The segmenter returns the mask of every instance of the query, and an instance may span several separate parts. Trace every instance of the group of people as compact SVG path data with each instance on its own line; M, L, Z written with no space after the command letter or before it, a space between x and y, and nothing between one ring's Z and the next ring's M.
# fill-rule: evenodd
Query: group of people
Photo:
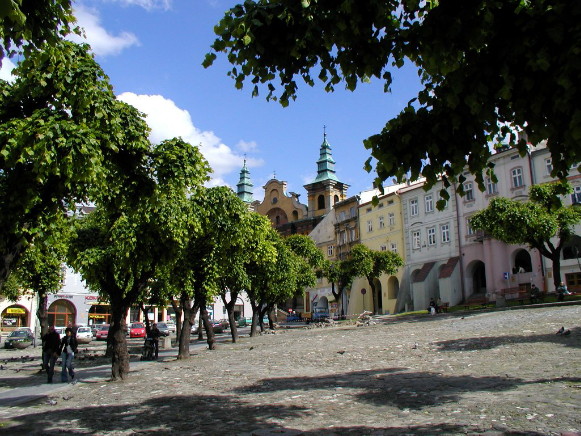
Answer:
M77 352L78 343L71 327L66 328L65 332L65 336L61 339L54 326L50 326L48 332L42 338L43 366L47 373L47 383L53 383L54 368L57 360L60 355L62 363L61 381L65 383L69 381L69 375L72 382L75 381L75 375L73 363L75 353Z
M566 284L565 286L564 282L560 282L560 284L556 291L557 293L558 302L559 301L564 301L565 296L567 295L571 295L572 293L568 290Z
M434 315L441 312L442 302L440 298L436 301L435 302L434 298L430 298L430 301L428 309L427 307L428 312L432 315Z

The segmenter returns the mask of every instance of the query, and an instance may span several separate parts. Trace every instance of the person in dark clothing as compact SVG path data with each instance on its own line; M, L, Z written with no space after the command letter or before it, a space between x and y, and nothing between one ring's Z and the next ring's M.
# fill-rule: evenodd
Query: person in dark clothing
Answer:
M147 336L152 339L154 343L154 347L155 359L159 358L158 357L159 345L159 338L161 334L160 330L157 328L157 324L155 323L154 323L151 328L148 332Z
M43 367L47 372L47 383L52 383L54 372L54 368L58 355L60 347L60 336L55 330L54 326L49 326L49 330L42 338L43 363Z
M65 331L66 336L61 340L60 351L62 363L61 380L63 383L68 381L67 369L72 381L74 381L75 376L73 364L74 355L77 351L78 344L76 337L72 333L72 328L67 328Z

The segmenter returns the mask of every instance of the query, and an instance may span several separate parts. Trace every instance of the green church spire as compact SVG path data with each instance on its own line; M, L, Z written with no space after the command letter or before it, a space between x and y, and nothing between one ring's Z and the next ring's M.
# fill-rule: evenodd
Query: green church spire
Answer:
M319 182L327 180L331 180L339 182L338 178L335 174L335 162L333 159L331 152L331 148L326 138L326 131L324 127L324 139L322 144L320 148L320 156L317 162L318 170L317 176L313 183Z
M237 185L237 196L246 203L252 203L253 199L253 185L250 180L250 173L246 165L246 159L244 159L244 163L243 167L240 172L240 177L239 181Z

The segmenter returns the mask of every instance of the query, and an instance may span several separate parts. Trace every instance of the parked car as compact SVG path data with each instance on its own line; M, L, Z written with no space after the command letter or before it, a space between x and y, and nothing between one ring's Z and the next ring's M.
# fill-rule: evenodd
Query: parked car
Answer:
M176 326L175 322L171 321L167 321L166 324L168 328L168 330L172 333L176 333Z
M130 338L142 338L146 337L146 332L145 325L140 322L131 323L131 324L129 328L129 334Z
M224 328L221 322L216 320L212 320L209 322L211 322L213 329L214 333L222 333L224 332Z
M91 342L93 337L92 329L89 327L78 327L76 336L79 344L87 344Z
M19 329L12 331L5 341L4 347L8 349L15 348L22 349L27 347L31 345L34 338L32 331L27 328L25 329Z
M109 324L103 324L99 326L99 328L96 333L95 336L97 340L106 340L108 335L109 329Z
M252 323L252 318L250 317L242 317L238 319L238 327L243 327L250 326Z
M162 336L168 336L170 335L170 331L168 327L167 323L162 322L158 322L157 325L157 327L160 332Z

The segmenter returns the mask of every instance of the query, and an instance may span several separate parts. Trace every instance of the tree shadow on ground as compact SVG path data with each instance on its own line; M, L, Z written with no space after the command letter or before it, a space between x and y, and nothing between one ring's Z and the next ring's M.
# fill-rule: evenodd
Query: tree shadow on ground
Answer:
M569 347L581 348L581 327L570 328L571 334L567 336L556 335L556 333L527 335L519 335L476 337L433 342L439 351L453 351L484 350L513 344L534 343L545 342L563 345Z
M22 434L30 435L41 434L88 434L133 430L137 435L141 432L155 432L163 434L191 434L196 431L205 434L231 434L233 429L241 428L276 427L276 425L268 421L272 416L278 419L299 418L310 412L301 407L266 404L250 404L232 396L166 396L149 399L137 404L108 406L104 405L78 408L67 408L68 403L57 397L57 403L52 410L12 417L8 420L0 421L0 427L10 435Z
M385 435L417 434L421 435L462 434L485 431L489 428L449 423L438 423L419 425L383 427L349 426L324 427L305 431L294 429L283 424L286 419L301 419L317 411L303 408L278 404L252 404L231 396L205 396L165 396L146 400L136 405L94 406L73 409L62 407L62 400L51 410L12 417L7 420L0 420L2 431L12 435L97 434L112 432L130 432L137 435L153 433L179 435L204 434L208 435L245 434L268 435L272 434L293 435L337 435L348 434L380 436ZM528 435L536 436L541 433L527 432L514 432L502 427L502 434L511 436Z
M260 393L282 391L311 391L335 389L338 396L349 393L343 389L353 389L360 391L353 396L359 400L377 405L386 405L402 409L412 409L417 410L427 407L456 402L460 400L461 395L467 392L473 393L477 391L499 392L516 388L520 385L541 383L570 381L579 382L580 378L560 378L531 381L505 376L493 376L477 377L466 375L451 376L428 372L407 372L403 369L385 369L356 371L317 377L285 377L264 379L245 388L236 390L240 393Z

